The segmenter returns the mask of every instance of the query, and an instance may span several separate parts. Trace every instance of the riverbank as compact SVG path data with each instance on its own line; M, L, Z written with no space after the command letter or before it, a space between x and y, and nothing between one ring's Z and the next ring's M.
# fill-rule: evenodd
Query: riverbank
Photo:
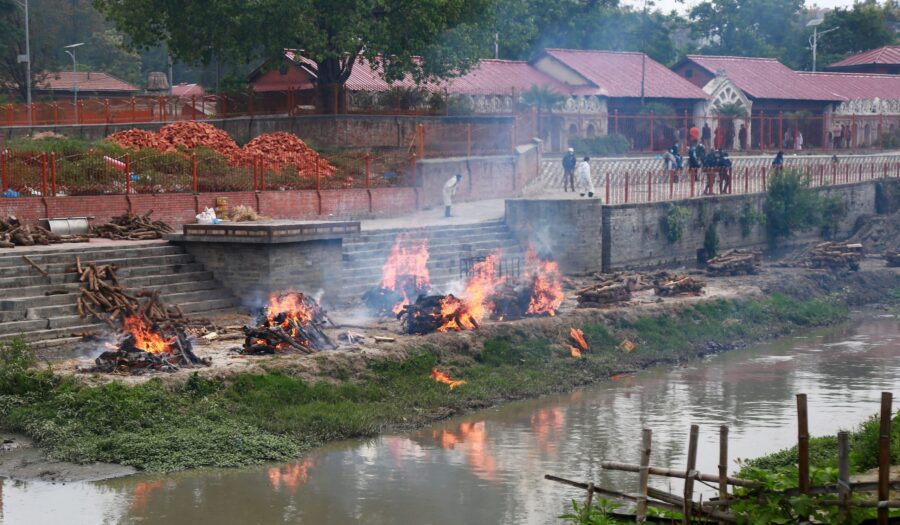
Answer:
M268 361L252 369L221 375L191 375L179 382L156 378L131 386L118 381L92 384L33 365L25 348L4 352L0 374L0 413L4 427L30 436L55 459L74 462L102 461L155 471L166 471L207 466L235 466L293 459L308 448L332 440L376 435L389 429L412 428L452 415L492 406L505 401L570 390L578 386L618 377L654 365L673 364L812 327L834 324L847 319L849 306L898 300L900 272L865 264L861 272L846 274L792 270L781 275L775 270L753 279L761 292L753 298L736 297L644 305L641 309L572 310L559 317L490 325L477 332L435 335L383 354L349 353L302 366L298 360ZM572 358L567 347L570 327L581 327L591 348L581 359ZM434 381L430 375L435 368L467 383L454 389ZM637 345L631 353L618 348L625 338Z

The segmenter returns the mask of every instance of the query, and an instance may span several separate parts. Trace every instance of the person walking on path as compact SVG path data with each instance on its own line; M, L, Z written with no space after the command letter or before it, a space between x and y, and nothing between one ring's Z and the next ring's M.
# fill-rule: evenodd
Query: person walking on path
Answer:
M575 174L580 192L580 196L584 197L586 193L588 198L592 198L595 192L593 183L590 172L589 157L584 157L582 162L578 166Z
M451 209L453 196L455 196L459 183L462 178L462 174L456 174L456 175L447 180L443 187L442 194L443 192L443 201L445 208L445 217L451 217Z
M573 148L569 148L562 160L562 164L564 173L564 192L568 191L570 185L574 193L575 189L575 184L574 177L577 161Z

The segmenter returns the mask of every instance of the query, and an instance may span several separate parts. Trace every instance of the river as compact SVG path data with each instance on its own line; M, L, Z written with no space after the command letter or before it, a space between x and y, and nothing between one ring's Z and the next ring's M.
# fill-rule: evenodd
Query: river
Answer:
M792 445L796 437L795 393L806 392L809 397L810 427L813 435L834 434L840 429L853 427L878 410L879 392L900 387L900 321L890 316L871 312L844 326L815 331L742 350L724 353L675 369L653 369L566 394L510 404L442 422L417 432L333 444L316 450L297 463L230 470L202 470L165 475L141 475L99 482L58 484L2 480L2 522L15 525L126 523L182 525L299 523L306 524L553 524L572 498L583 499L583 492L542 479L546 472L633 491L637 474L603 472L601 460L637 462L641 428L653 428L652 464L683 467L690 423L700 424L699 470L716 472L719 424L731 427L730 451L733 458L751 458ZM668 482L655 480L663 488Z

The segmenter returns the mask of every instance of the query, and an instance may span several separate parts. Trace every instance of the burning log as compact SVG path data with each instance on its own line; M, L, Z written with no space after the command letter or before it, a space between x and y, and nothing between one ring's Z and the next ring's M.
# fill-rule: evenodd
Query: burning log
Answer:
M154 211L150 210L144 215L137 215L127 212L111 219L108 223L92 227L92 233L96 236L114 240L149 240L162 238L164 234L173 232L172 227L160 220L151 221L150 216Z
M885 257L888 267L900 267L900 251L895 252L890 252L886 253Z
M326 313L318 303L301 293L290 292L272 296L268 305L258 316L256 325L243 327L245 341L241 351L242 354L272 354L283 351L296 351L309 354L328 349L333 349L337 347L324 332L323 328L329 321Z
M445 295L420 296L415 303L405 305L397 316L401 323L402 330L409 334L417 334L421 335L434 332L473 330L479 328L479 322L468 310L464 301L451 294Z
M724 253L707 261L707 275L714 276L736 275L745 274L750 275L759 273L761 261L761 254L757 251L734 249Z
M365 292L362 297L363 301L374 315L387 317L399 314L404 306L411 303L420 296L429 294L431 290L430 275L427 265L429 254L427 240L413 240L405 236L398 235L383 268L383 276L380 285Z
M859 270L860 263L863 253L863 245L856 243L853 244L845 242L827 242L816 245L809 257L809 264L814 268L830 268L835 269L848 268L854 271Z
M688 276L672 276L658 279L655 283L655 295L663 297L683 296L687 295L698 296L702 294L706 284L704 281Z
M193 354L191 342L182 330L171 326L167 329L157 324L149 324L141 317L135 316L124 319L125 336L121 338L114 350L106 351L95 359L95 366L88 371L109 373L116 372L140 375L151 371L164 372L175 372L183 368L193 367L198 365L209 366L212 360L206 358L202 359Z

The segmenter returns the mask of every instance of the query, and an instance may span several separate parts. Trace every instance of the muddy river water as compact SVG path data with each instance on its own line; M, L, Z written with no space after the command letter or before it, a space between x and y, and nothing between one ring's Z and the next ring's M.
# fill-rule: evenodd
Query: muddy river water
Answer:
M634 490L636 474L611 474L599 468L602 460L637 462L641 427L654 429L653 465L684 466L688 426L698 422L701 430L699 470L715 472L719 424L731 426L731 457L750 458L792 445L796 434L794 393L809 394L810 428L815 436L853 427L876 411L881 390L900 391L900 319L874 312L842 327L810 332L771 343L711 357L682 368L650 370L571 393L516 403L450 420L411 433L388 435L367 441L342 442L318 449L298 462L239 470L204 470L165 475L141 475L99 482L58 484L2 480L2 522L16 525L126 523L182 525L299 523L306 524L553 524L571 498L583 499L582 492L541 479L547 473Z

